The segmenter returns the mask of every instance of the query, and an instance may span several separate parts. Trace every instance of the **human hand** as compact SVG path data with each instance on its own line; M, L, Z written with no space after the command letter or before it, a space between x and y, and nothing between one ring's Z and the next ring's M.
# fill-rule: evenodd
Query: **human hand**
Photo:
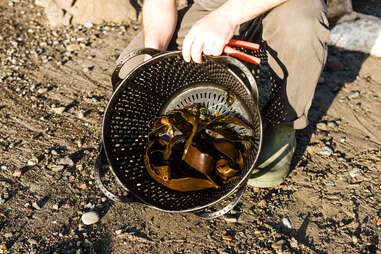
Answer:
M190 30L186 36L183 43L182 48L182 54L185 61L188 62L192 59L195 63L201 63L202 59L201 54L203 53L206 55L217 56L221 55L226 44L229 42L233 35L236 27L230 20L227 16L215 10L195 23Z

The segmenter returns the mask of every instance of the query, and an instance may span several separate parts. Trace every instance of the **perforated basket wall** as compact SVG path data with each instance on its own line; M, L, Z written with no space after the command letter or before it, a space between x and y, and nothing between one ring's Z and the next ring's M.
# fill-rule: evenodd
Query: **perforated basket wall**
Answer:
M204 58L202 64L184 62L179 52L167 52L153 58L139 66L127 76L113 94L106 109L103 122L103 143L108 161L112 170L124 188L131 192L141 201L158 209L168 211L191 211L207 207L228 196L242 184L250 173L257 158L261 140L261 121L257 104L257 92L254 84L250 84L244 71L240 69L240 65L229 64L228 57L220 59ZM182 96L181 91L189 87L196 87L201 84L214 84L234 94L247 110L247 119L254 127L255 146L245 165L238 179L227 184L221 189L210 189L192 192L180 192L169 189L153 180L146 171L144 164L144 156L149 129L147 125L151 119L160 115L173 100ZM182 105L207 102L206 98L213 96L201 89L199 94L187 96L179 103ZM224 97L219 97L218 100L209 101L209 103L224 103Z

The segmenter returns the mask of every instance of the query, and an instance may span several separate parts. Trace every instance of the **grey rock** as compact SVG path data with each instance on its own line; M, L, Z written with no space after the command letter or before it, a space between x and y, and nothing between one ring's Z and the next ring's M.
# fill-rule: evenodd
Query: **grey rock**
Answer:
M137 19L137 14L135 9L130 2L130 0L110 0L106 1L98 0L79 0L75 1L72 7L73 0L57 0L53 1L49 0L36 0L36 5L42 6L50 24L50 25L55 26L75 24L87 24L86 28L91 28L88 24L101 24L104 22L112 22L119 23Z
M100 218L97 212L93 211L89 212L88 212L82 215L81 219L83 223L83 224L88 225L94 224L98 222Z

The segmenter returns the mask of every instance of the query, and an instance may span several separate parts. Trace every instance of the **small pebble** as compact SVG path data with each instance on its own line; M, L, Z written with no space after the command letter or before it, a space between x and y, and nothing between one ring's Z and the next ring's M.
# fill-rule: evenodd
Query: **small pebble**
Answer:
M57 172L58 172L64 169L65 166L63 165L54 165L51 169L52 171Z
M47 92L49 90L46 88L39 88L37 91L38 94L42 94Z
M292 228L291 223L288 218L287 219L286 217L282 219L282 222L283 224L286 228L291 229Z
M236 223L237 222L237 218L231 217L224 217L224 220L229 223Z
M55 210L58 210L59 208L58 204L55 204L51 207Z
M119 235L123 232L122 229L118 229L120 230L116 230L115 233L117 235Z
M3 236L6 238L10 238L14 235L10 232L9 233L5 233Z
M34 239L29 239L28 242L33 245L37 245L39 243Z
M352 235L352 242L355 244L359 243L358 242L358 238L354 235Z
M282 240L279 240L271 245L272 248L275 249L281 249L283 245L284 243L285 245L285 240L281 239Z
M55 107L51 108L52 111L57 114L63 114L64 110L65 112L66 107Z
M20 177L22 174L22 170L19 168L17 169L13 172L12 176L16 177Z
M228 235L222 235L222 239L227 241L231 241L233 239L232 236Z
M69 52L74 51L81 49L79 48L81 47L77 44L70 44L66 46L67 51L71 51Z
M37 165L38 161L38 159L37 158L33 158L29 160L28 159L27 165L29 166L33 166Z
M333 128L337 127L337 125L336 121L329 121L327 124L327 125L329 128Z
M331 155L333 152L332 148L328 147L330 146L325 146L320 150L319 154L325 156L331 156Z
M354 170L349 173L350 177L355 178L358 174L358 170Z
M360 96L360 92L358 91L352 91L350 95L347 97L350 99L354 99L359 97Z
M327 131L327 124L323 122L321 122L316 125L317 129Z
M83 117L84 119L84 112L80 111L79 113L78 111L78 118L82 119Z
M267 204L266 200L263 199L257 203L257 206L260 207L265 207Z
M68 156L66 156L66 157L58 159L57 162L57 164L63 165L74 166L74 161Z
M94 211L90 212L88 212L82 215L81 219L83 223L83 224L88 225L90 225L98 222L100 218L99 217L98 213L97 213Z
M342 163L346 162L346 159L341 157L337 159L337 162Z
M41 208L37 202L33 202L32 205L32 207L38 210L41 209Z
M6 165L2 165L1 168L3 170L7 170L7 166Z
M293 248L297 248L298 246L298 241L293 237L292 237L290 242L290 246Z
M93 24L89 22L87 23L86 23L83 25L87 28L92 28L93 26Z

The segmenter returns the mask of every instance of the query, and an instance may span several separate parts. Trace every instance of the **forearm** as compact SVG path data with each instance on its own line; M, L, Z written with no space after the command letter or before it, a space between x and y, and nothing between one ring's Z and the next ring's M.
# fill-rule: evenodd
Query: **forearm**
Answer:
M229 0L217 9L215 11L217 15L221 15L226 18L231 22L233 26L238 26L256 17L277 6L287 1L288 0Z
M142 16L143 20L143 24L144 46L154 48L165 50L167 48L176 27L177 19L177 11L176 4L175 0L145 0L143 5Z

